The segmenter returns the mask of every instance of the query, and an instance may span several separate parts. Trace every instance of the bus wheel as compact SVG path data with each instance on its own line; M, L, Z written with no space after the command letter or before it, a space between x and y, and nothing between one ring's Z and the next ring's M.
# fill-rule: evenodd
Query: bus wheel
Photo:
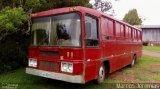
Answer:
M103 82L105 78L105 68L104 64L102 64L99 69L98 76L96 80L96 83L99 84Z
M136 61L136 56L134 55L130 66L133 67L135 65Z

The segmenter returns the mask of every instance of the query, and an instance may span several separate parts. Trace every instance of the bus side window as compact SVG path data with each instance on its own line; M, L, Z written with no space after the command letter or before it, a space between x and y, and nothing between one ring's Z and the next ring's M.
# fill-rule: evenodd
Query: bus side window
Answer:
M138 31L138 37L140 43L141 41L141 33L142 32Z
M98 19L95 17L89 16L91 15L86 15L85 18L85 32L86 46L98 46L99 42L98 35Z
M121 37L124 37L125 35L124 26L125 25L121 24Z
M120 37L121 33L120 23L118 22L116 22L116 37Z
M134 40L137 41L137 39L136 28L134 31Z
M91 36L91 23L87 22L85 23L86 33L86 38L92 37Z
M125 37L128 38L129 37L128 32L128 26L126 26L125 29Z
M105 36L103 36L103 40L110 40L113 36L114 35L113 28L113 20L107 18L103 18L102 22L103 20L102 25L103 23L103 30L105 30L101 33Z
M131 30L132 30L130 26L128 29L128 35L130 36L128 36L131 41L132 35L131 36L132 32Z
M136 30L136 40L138 43L138 30Z

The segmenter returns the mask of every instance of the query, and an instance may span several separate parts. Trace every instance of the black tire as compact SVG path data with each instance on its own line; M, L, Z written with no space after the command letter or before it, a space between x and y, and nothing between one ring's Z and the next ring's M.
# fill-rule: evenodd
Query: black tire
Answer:
M102 64L99 69L99 71L97 75L97 79L95 80L96 84L100 84L100 83L104 82L105 78L105 68L104 64Z
M134 55L132 61L130 65L132 67L135 65L136 61L136 55Z

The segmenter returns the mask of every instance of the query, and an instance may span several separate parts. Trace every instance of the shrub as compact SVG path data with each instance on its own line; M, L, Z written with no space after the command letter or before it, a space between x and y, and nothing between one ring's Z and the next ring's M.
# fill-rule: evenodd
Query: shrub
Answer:
M6 72L12 70L14 70L18 68L26 65L27 63L27 52L29 40L29 35L23 34L19 31L20 32L16 32L11 34L4 38L0 41L0 73Z

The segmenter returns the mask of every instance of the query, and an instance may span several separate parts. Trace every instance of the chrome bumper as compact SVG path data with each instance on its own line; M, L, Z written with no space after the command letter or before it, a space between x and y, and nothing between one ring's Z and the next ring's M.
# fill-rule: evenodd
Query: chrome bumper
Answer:
M79 83L84 84L84 82L85 84L84 79L82 75L70 75L59 73L52 72L41 70L39 70L31 68L26 68L26 73L29 74L35 75L47 78L51 78L52 79L64 81L72 83Z

